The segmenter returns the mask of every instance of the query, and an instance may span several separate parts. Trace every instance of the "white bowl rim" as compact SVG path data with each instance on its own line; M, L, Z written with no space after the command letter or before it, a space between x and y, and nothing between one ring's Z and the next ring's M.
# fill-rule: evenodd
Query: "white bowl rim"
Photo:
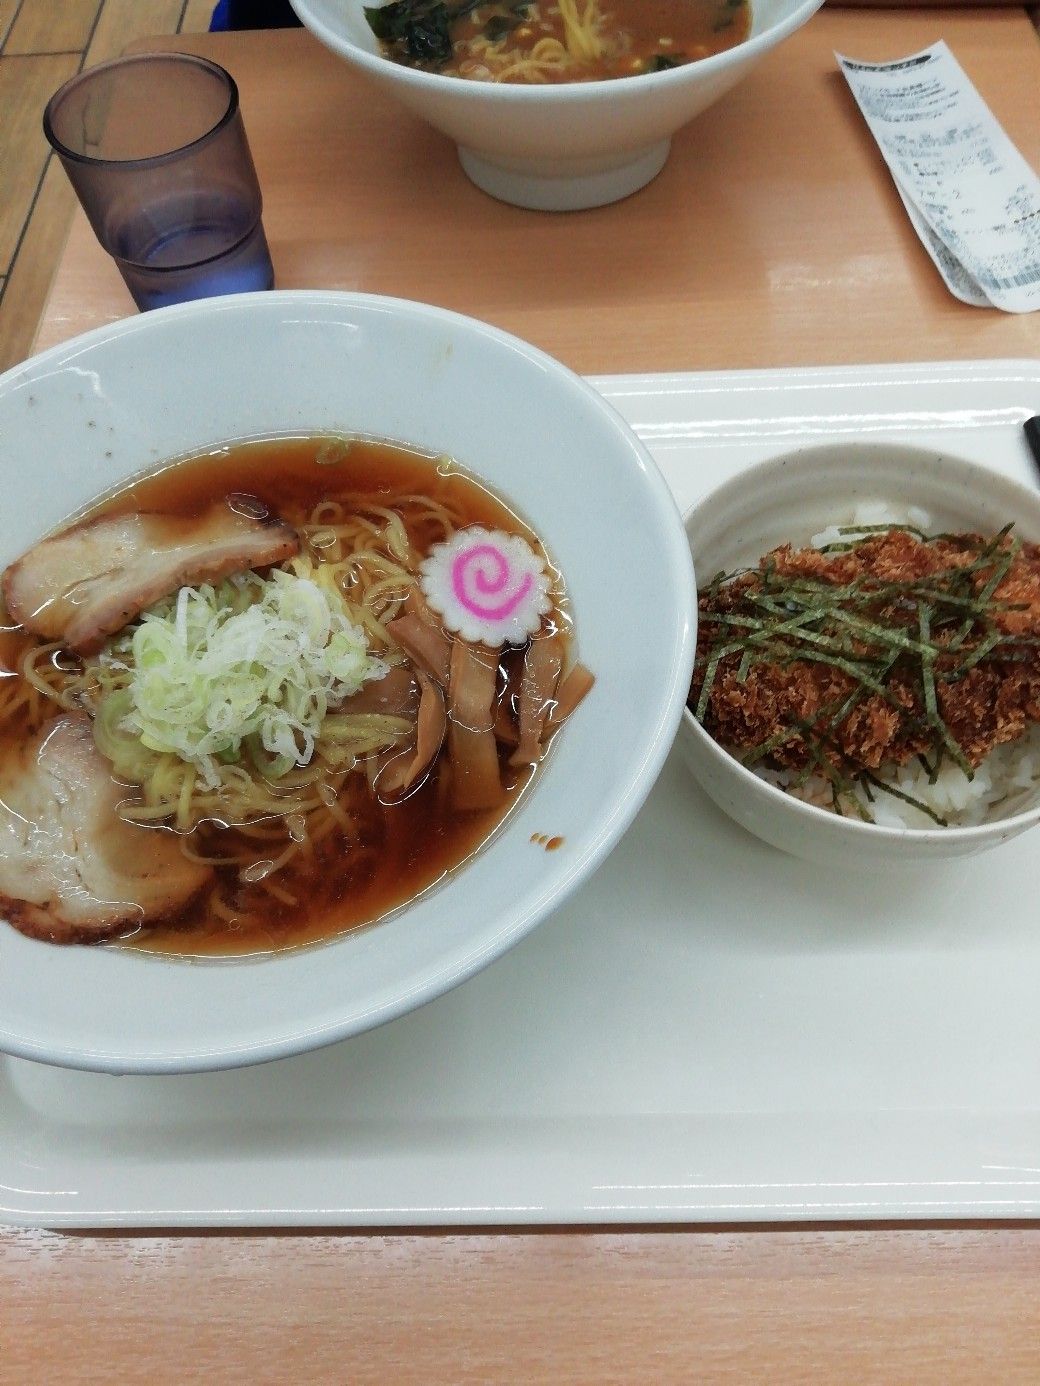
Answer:
M289 0L304 25L328 47L368 71L379 74L391 69L399 81L418 90L445 92L451 90L462 100L482 101L491 100L507 105L539 104L545 102L549 92L554 99L574 104L593 104L605 95L615 96L621 91L630 91L635 83L638 91L688 81L691 72L700 72L709 76L741 61L750 61L769 50L804 24L825 0L803 0L791 14L731 48L687 64L658 73L642 73L633 78L610 78L587 82L556 83L547 85L493 83L462 78L453 74L427 72L394 62L380 54L373 54L313 14L309 0Z
M497 342L558 378L603 416L641 466L648 499L660 528L662 549L675 582L671 677L657 695L658 713L644 733L647 752L622 786L586 849L575 859L554 858L551 883L512 920L510 927L481 942L447 953L423 975L409 974L388 1002L368 1009L362 1025L353 1019L312 1024L288 1034L178 1053L136 1051L132 1053L42 1043L7 1031L0 1016L0 1050L13 1056L88 1071L149 1074L203 1072L267 1062L334 1043L382 1025L438 997L473 976L508 951L556 909L599 866L631 824L656 781L674 741L688 689L695 648L696 587L691 557L674 497L650 453L620 415L586 380L538 347L479 319L424 303L384 295L328 290L274 290L197 300L114 321L56 345L0 374L0 396L49 369L72 361L99 345L148 330L150 325L185 317L204 322L217 313L247 311L253 305L273 310L278 307L377 310L458 327Z
M757 775L732 755L706 731L687 704L683 709L681 722L687 732L692 733L732 770L749 792L761 795L767 801L782 806L793 818L801 817L807 824L823 820L846 828L854 834L866 833L876 842L906 842L910 837L915 842L957 842L970 843L992 838L995 829L1014 829L1028 826L1040 817L1040 800L1032 807L1005 818L975 825L923 828L895 828L840 815L800 799ZM791 461L793 454L787 453L759 462L713 490L684 513L683 522L687 535L701 508L727 487L755 480ZM1021 495L1025 504L1036 510L1040 501L1036 493L1012 478L1001 476L1001 483ZM955 458L960 465L988 474L985 468L962 458ZM799 456L805 460L811 460L811 452Z

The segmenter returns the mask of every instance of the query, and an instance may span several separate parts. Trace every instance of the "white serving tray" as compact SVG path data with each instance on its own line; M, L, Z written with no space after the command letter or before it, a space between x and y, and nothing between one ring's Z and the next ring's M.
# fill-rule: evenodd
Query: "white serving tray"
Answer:
M63 1071L12 1059L0 1061L0 1221L49 1226L376 1225L1017 1217L1040 1216L1040 833L1028 834L979 859L922 870L903 879L819 870L769 849L730 824L694 786L674 754L641 815L610 859L572 901L511 953L455 992L382 1029L321 1052L248 1070L186 1077L115 1077ZM682 507L748 464L791 448L843 437L889 439L960 454L1026 480L1034 478L1020 425L1040 408L1040 362L992 362L714 375L606 377L593 381L651 445Z

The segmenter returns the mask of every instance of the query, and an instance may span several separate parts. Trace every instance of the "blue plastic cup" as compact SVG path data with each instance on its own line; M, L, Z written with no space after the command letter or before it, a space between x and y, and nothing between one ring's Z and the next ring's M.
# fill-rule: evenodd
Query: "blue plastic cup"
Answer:
M60 158L102 247L113 257L138 307L143 310L210 296L272 288L274 276L262 221L262 197L241 117L237 85L225 69L205 59L183 54L144 54L106 62L71 79L50 99L43 118L46 137Z

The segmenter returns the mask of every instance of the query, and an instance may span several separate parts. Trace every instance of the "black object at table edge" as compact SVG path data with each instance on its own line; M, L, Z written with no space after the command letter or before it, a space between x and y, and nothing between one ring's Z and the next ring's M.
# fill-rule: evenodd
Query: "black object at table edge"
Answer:
M1025 421L1023 428L1027 445L1032 455L1039 479L1040 479L1040 414Z

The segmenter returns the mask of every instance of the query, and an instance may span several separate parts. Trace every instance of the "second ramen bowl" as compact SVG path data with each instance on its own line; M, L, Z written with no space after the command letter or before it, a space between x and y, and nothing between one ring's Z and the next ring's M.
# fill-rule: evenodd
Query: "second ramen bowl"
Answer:
M296 13L317 38L384 91L456 142L464 171L479 188L502 201L537 210L556 211L578 210L614 202L639 190L659 173L668 157L671 136L741 81L767 53L810 19L823 0L752 0L752 27L747 40L719 54L663 72L622 79L547 85L517 85L468 80L411 69L384 58L364 16L364 0L291 0Z

